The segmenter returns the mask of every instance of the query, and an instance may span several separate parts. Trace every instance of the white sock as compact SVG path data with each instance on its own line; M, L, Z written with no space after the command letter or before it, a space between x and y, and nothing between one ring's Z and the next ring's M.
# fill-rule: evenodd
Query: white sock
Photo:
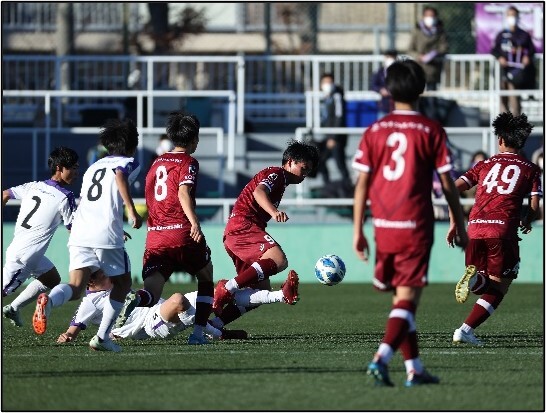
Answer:
M16 311L30 303L36 300L37 296L42 293L49 289L40 281L35 279L16 297L11 304L11 307Z
M71 299L73 291L70 285L66 284L59 284L53 288L49 294L49 299L51 303L52 308L58 307L63 305Z
M281 290L277 291L259 290L247 288L241 290L237 290L234 295L235 297L235 301L238 306L251 307L256 306L262 304L267 304L279 302L283 302L283 294Z
M225 288L231 293L234 293L239 287L237 283L233 277L232 279L228 280L229 281L225 284Z
M394 354L393 350L391 346L385 343L381 343L376 353L380 358L381 362L385 363L383 364L388 364L393 356Z
M423 372L424 368L421 361L419 357L418 357L414 359L405 360L404 362L407 374L408 374L413 371L417 374L421 374Z
M473 332L473 328L472 328L468 325L465 323L464 322L460 328L463 332L467 333L471 333Z
M102 340L109 339L109 334L115 321L120 313L124 303L113 300L110 298L104 305L103 315L97 332L97 336Z

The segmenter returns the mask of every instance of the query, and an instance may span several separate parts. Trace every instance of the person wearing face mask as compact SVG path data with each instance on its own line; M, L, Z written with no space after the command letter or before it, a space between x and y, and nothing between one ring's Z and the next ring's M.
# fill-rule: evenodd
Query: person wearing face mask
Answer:
M380 94L382 99L378 103L378 118L381 118L389 113L394 108L394 104L391 97L390 92L386 88L386 73L387 69L396 59L398 54L396 50L387 50L384 54L384 63L373 75L370 86L370 89Z
M424 69L426 78L426 90L437 90L437 85L440 81L441 73L443 66L443 60L449 46L442 22L438 19L438 13L435 8L426 6L423 10L422 18L417 24L411 36L408 52Z
M501 76L500 87L504 90L527 89L534 89L536 73L533 60L535 52L535 48L530 34L518 26L519 20L519 12L516 7L512 6L507 9L505 17L505 29L497 34L494 45L490 53L496 57L501 67ZM501 96L501 111L506 111L510 110L514 116L518 116L521 112L521 97L515 96Z
M321 90L324 94L324 99L322 108L321 127L346 127L346 103L344 97L344 92L341 86L335 84L333 75L330 73L326 73L321 76L320 84ZM325 162L331 157L335 160L338 169L341 175L342 183L350 184L351 182L345 159L345 149L347 142L347 135L333 134L328 134L324 140L318 143L318 147L320 155L320 159L318 171L322 176L325 184L330 184L330 175Z

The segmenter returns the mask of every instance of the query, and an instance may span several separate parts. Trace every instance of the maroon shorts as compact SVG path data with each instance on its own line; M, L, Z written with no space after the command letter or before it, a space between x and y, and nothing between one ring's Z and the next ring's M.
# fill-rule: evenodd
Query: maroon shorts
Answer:
M253 263L260 259L267 250L278 245L274 239L265 231L253 223L247 221L243 221L234 229L228 229L224 235L223 239L225 248L228 254L232 259L236 268L237 275L246 269Z
M381 291L390 291L400 286L417 287L425 287L428 283L428 270L431 247L396 253L387 253L376 250L376 262L375 266L373 284L375 288Z
M465 252L465 265L474 265L478 271L481 271L488 275L503 278L516 279L518 274L520 258L519 253L519 245L517 240L497 239L470 239Z
M183 271L191 275L195 275L200 270L204 268L211 260L211 251L204 240L199 243L194 243L184 246L170 248L152 249L145 249L143 259L142 279L145 279L155 271L160 272L164 277L167 280L173 272Z

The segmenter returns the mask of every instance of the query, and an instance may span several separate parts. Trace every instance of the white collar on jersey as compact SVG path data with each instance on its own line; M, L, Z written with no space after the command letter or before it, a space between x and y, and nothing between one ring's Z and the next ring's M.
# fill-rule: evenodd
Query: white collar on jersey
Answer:
M394 110L390 113L397 114L414 115L418 115L422 114L418 112L413 110L407 110L397 109L399 110Z

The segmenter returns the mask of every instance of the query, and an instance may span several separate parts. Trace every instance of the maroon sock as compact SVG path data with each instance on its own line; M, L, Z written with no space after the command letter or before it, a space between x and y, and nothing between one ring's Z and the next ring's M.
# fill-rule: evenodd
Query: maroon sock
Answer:
M383 338L382 343L388 344L395 352L404 340L408 334L410 324L407 319L399 317L395 314L394 315L396 309L406 310L413 315L415 312L415 305L410 301L402 300L392 307L391 313L387 321L385 334Z
M220 320L224 323L224 326L234 321L240 317L244 314L256 308L257 307L245 307L245 313L241 313L241 312L237 305L231 303L226 305L223 310L221 316L219 316Z
M471 312L465 321L467 325L474 329L478 327L490 317L495 309L496 309L503 299L504 295L500 291L495 288L489 287L486 293L481 296L474 305ZM483 306L479 304L490 305L489 311Z
M410 331L406 336L401 343L399 348L404 360L410 360L419 357L417 333L416 331Z
M205 326L210 315L212 310L212 306L214 293L214 283L211 281L198 281L198 285L196 303L195 324L202 326Z
M140 289L136 291L136 294L140 297L140 301L138 305L138 307L150 307L152 306L154 301L154 297L152 293L145 289Z
M277 266L274 260L270 259L261 259L252 264L251 266L236 276L235 279L239 288L242 288L261 281L270 277L278 272Z
M471 289L469 290L473 293L477 295L481 295L485 293L488 289L490 284L489 278L483 273L481 272L477 272L476 275L476 280Z

